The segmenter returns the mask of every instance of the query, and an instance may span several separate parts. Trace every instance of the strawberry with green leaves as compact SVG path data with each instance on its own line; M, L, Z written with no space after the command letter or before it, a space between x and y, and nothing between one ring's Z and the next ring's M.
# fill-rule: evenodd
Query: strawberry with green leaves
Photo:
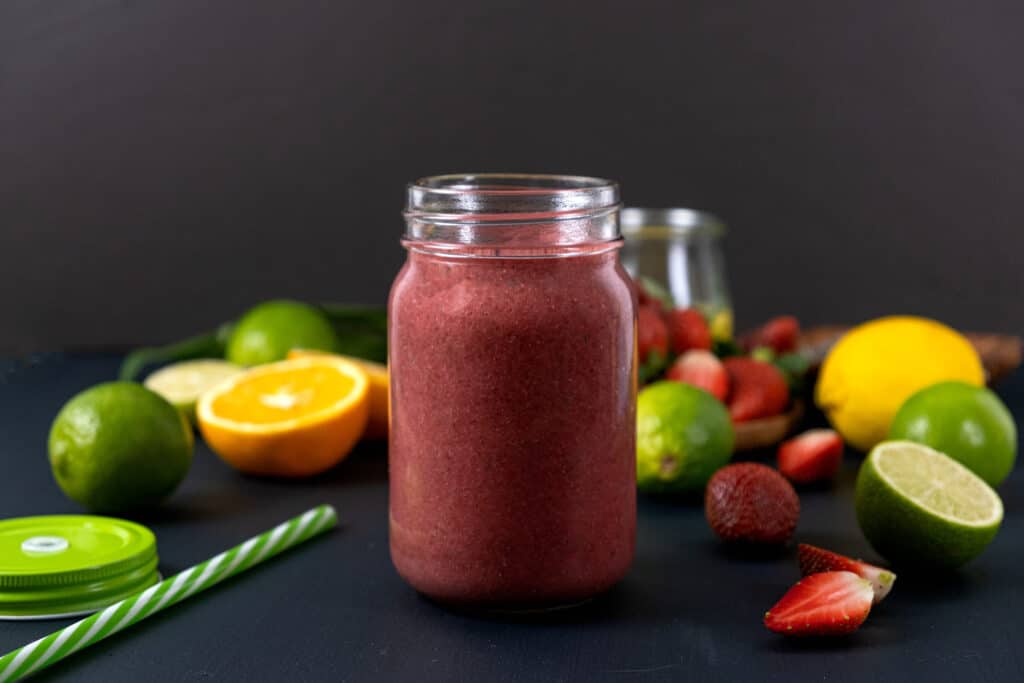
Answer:
M649 381L661 373L667 360L669 343L668 332L664 322L656 309L650 306L639 306L637 313L637 348L640 367L639 372L641 382Z
M749 351L761 347L769 348L776 354L782 354L796 350L799 342L800 328L798 320L792 316L779 316L768 321L759 328L745 336L743 340L743 346Z
M874 596L873 602L877 604L889 594L896 579L896 575L892 572L883 568L808 544L798 544L798 555L802 575L807 576L823 572L842 571L851 572L866 580L871 584Z
M777 415L785 410L789 402L789 387L783 374L772 364L746 357L727 357L723 362L730 379L731 391L728 401L729 412L734 422L740 422Z

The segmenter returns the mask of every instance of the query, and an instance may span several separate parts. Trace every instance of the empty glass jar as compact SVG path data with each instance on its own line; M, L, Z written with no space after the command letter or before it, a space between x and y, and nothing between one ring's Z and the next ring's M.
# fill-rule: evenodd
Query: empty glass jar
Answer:
M621 255L622 264L634 278L639 279L649 293L658 296L658 290L670 295L676 307L693 307L701 310L710 322L713 335L721 340L732 337L733 315L721 243L725 230L724 224L712 214L683 208L661 209L627 208L621 212L621 229L625 242Z

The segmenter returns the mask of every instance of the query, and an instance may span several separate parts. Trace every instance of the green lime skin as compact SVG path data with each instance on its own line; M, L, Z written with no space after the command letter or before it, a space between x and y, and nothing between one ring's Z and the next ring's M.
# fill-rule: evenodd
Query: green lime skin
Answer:
M112 382L95 386L77 395L65 404L53 422L49 437L49 458L54 477L65 494L91 511L99 513L120 513L154 505L172 493L185 477L191 465L193 450L193 434L185 416L162 397L138 384L129 382Z
M238 322L227 343L226 360L247 367L283 360L290 349L297 348L334 352L339 344L336 333L324 313L315 307L300 302L287 300L275 300L262 303L249 310Z
M999 398L987 388L952 381L939 383L918 391L905 402L896 415L890 428L889 440L909 440L929 446L957 460L994 487L1003 482L1012 470L1017 455L1017 434L1013 417Z
M661 380L646 387L638 394L637 471L638 489L651 493L698 493L702 491L713 474L730 460L734 443L734 432L730 417L724 405L708 392L683 383Z
M956 523L936 516L907 499L880 476L870 464L870 456L863 462L858 475L855 491L855 511L860 528L872 547L896 567L932 571L947 571L954 570L980 555L996 536L1000 524L979 528Z

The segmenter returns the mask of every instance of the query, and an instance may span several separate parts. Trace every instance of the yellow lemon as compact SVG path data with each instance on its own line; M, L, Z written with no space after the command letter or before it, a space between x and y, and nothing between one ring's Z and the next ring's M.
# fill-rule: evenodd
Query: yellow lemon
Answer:
M328 357L341 358L357 365L365 372L369 381L369 417L364 437L369 439L382 438L388 438L389 420L389 378L387 366L382 364L350 356L340 355L322 351L302 349L293 349L288 352L288 359L311 357Z
M241 471L253 474L297 477L313 475L332 467L348 454L365 430L369 409L369 382L365 372L357 365L339 358L311 357L262 365L226 380L202 395L197 406L198 423L206 443L226 462Z
M886 438L892 419L904 401L920 389L942 381L957 380L981 387L986 379L978 353L961 334L941 323L920 317L891 316L864 323L845 334L828 354L821 368L815 392L815 401L845 440L858 449L867 451Z

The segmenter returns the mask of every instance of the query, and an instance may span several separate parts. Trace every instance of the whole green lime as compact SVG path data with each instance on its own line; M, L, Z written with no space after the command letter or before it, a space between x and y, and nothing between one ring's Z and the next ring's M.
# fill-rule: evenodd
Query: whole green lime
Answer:
M274 300L259 304L244 314L235 327L227 344L226 357L228 361L245 367L283 360L290 349L297 348L334 352L339 342L330 322L322 311L310 305L291 300Z
M1008 476L1015 462L1017 449L1017 435L1013 417L998 397L989 389L960 382L942 382L923 389L912 395L899 409L890 428L889 439L914 441L938 450L965 465L992 486L997 486Z
M637 480L640 491L659 493L693 493L702 491L712 475L730 460L734 443L733 426L725 406L710 393L687 384L662 380L648 386L639 393L637 407L638 430L637 435Z
M118 513L155 504L173 492L187 474L192 461L193 435L186 418L164 398L136 383L114 382L96 386L77 395L65 404L54 421L49 436L49 458L54 477L66 495L95 513Z

